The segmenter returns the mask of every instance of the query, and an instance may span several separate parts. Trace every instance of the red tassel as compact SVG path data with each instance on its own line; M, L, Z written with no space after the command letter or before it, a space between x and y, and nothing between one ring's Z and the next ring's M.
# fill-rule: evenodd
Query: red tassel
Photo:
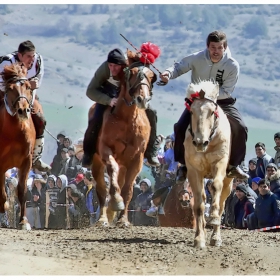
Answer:
M199 98L200 97L199 92L194 92L196 93L191 94L191 98Z
M188 102L185 102L185 105L188 111L190 111L190 106Z
M140 58L140 61L143 63L147 64L148 63L154 63L156 59L160 56L161 51L159 47L156 45L150 42L146 42L142 44L140 48L140 53L141 51L142 55ZM149 61L146 60L148 59Z

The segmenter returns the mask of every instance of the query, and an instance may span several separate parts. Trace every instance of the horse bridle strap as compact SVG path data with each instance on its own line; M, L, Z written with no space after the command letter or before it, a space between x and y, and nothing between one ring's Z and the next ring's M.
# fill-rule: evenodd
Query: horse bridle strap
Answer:
M11 104L13 109L15 109L15 105L21 98L26 99L26 100L29 105L30 109L32 109L33 105L33 98L32 96L31 101L24 95L20 94L12 104ZM29 79L23 77L19 78L13 77L4 82L6 83L4 84L9 84L13 82L14 83L20 82L22 84ZM7 98L8 92L6 89L4 99L5 106L7 110L8 113L12 116L13 116L17 113L15 111L13 114L7 102ZM33 91L31 91L31 92L33 96Z
M215 134L216 130L218 126L217 119L219 118L218 105L216 102L209 98L205 97L203 98L206 99L210 101L215 104L216 108L214 112L215 117L214 124L214 125L211 130L209 138L209 142L210 142ZM191 94L191 98L185 98L185 104L186 108L190 111L190 108L194 100L194 99L198 98L199 100L199 93L197 92L193 94ZM192 139L194 138L194 134L192 130L192 123L190 120L190 126L189 131L192 137Z

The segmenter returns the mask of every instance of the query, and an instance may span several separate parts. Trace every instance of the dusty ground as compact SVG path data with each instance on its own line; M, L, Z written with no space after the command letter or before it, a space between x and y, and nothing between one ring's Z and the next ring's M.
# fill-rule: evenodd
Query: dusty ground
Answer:
M76 230L33 230L28 232L11 229L0 229L0 275L142 275L276 275L280 274L279 254L280 232L254 232L222 229L223 247L209 247L210 229L208 229L208 247L203 250L197 250L193 248L194 230L179 228L140 227L133 227L126 229L113 227L104 229L95 227Z

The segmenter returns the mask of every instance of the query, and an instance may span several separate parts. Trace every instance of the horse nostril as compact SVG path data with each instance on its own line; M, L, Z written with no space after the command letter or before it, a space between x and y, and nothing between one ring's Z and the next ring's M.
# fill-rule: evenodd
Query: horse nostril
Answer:
M138 95L137 100L140 104L142 102L142 98L143 97L139 96Z
M197 146L196 140L195 142L193 139L193 145L196 146Z
M204 148L205 147L209 144L209 141L205 141L203 144Z
M26 110L27 113L30 113L30 109L28 107Z
M23 111L20 107L18 110L18 114L21 115L23 114Z

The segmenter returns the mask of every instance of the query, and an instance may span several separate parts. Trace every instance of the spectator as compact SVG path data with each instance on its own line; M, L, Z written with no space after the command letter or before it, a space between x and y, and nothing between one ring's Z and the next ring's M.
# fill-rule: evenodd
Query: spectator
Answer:
M269 155L266 152L265 144L261 142L257 142L255 146L255 149L257 157L257 162L256 169L257 177L264 178L265 178L266 172L266 168L268 164L272 162L273 164L273 158Z
M234 228L241 229L247 229L247 224L246 220L248 215L254 212L254 208L255 200L253 197L251 197L247 191L247 189L244 184L240 184L236 186L236 191L235 193L238 199L234 207Z
M151 182L149 179L145 178L140 181L140 188L142 192L142 193L138 195L135 201L135 206L136 210L135 215L135 225L140 226L148 226L155 225L155 219L147 216L145 213L151 206L152 193L151 186Z
M278 170L277 166L273 163L269 163L266 168L266 179L269 181L270 185L270 191L275 194L278 200L280 200L280 170Z
M56 186L56 182L57 180L56 176L52 175L50 175L47 179L47 186L46 197L46 201L48 201L48 204L46 204L46 207L48 207L49 213L47 220L47 227L52 229L56 228L57 225L55 213L56 206L59 192L60 192L59 188Z
M71 184L67 186L67 191L69 203L68 211L69 213L70 224L70 228L79 228L82 226L88 226L89 221L88 216L88 212L86 206L85 198L83 194L77 189L76 185L72 184Z
M136 210L135 201L137 197L141 192L141 190L139 184L136 183L136 179L133 186L133 191L132 198L129 204L128 209L128 219L130 223L135 224L135 214L134 210Z
M256 177L258 177L257 174L256 170L257 160L258 159L254 158L250 160L249 161L249 168L248 173L250 177L248 180L248 182L251 188L252 184L252 179Z
M257 195L258 196L259 195L258 184L261 179L260 177L256 177L252 179L252 188Z
M74 184L76 185L78 190L82 192L85 197L87 190L87 188L84 181L84 176L82 172L82 170L79 170L81 171L77 174L73 183Z
M100 216L100 206L98 197L96 191L96 183L92 175L92 173L91 171L87 171L84 178L84 181L87 188L86 197L85 195L87 209L89 213L90 219L90 225L91 225L95 224L98 220Z
M46 188L47 190L46 184L46 180L44 180L42 176L38 174L36 174L33 181L33 187L36 188L36 189L39 194L38 204L39 210L39 215L40 223L41 227L39 228L43 228L45 227L46 209Z
M67 224L66 219L66 186L68 185L68 181L66 175L59 175L57 179L57 186L59 189L59 191L57 201L57 205L55 210L56 220L56 224L57 228L67 229L66 228Z
M259 195L256 201L254 213L250 214L247 218L248 228L251 229L270 227L276 225L279 221L279 204L275 195L270 191L269 186L269 181L265 179L261 179L258 185L259 191Z
M68 149L66 148L62 148L61 153L61 158L62 156L61 164L60 162L61 168L59 174L60 175L64 174L65 176L66 174L66 172L68 168L68 166L70 159L68 152Z
M277 151L276 152L274 159L274 162L279 170L280 166L280 132L277 132L276 134L275 132L274 139L276 146L273 148Z

